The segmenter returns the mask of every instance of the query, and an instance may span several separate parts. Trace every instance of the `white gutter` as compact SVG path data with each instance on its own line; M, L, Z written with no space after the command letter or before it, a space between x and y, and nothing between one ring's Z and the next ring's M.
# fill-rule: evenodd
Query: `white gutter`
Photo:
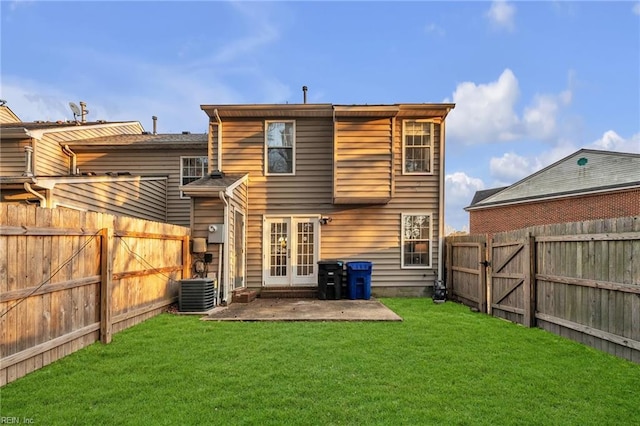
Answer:
M40 200L40 207L45 208L47 208L47 198L41 194L36 191L32 189L31 185L29 182L25 182L24 185L25 190L35 196Z
M229 269L229 256L228 237L229 231L228 222L229 207L225 191L223 190L219 192L219 197L224 205L223 223L224 227L223 233L224 232L222 248L224 263L224 268L222 272L222 278L218 285L219 295L218 300L222 300L223 303L226 303L228 299L229 289L228 283ZM220 299L220 292L223 288L224 291ZM218 278L220 281L220 274Z
M218 108L214 109L214 114L218 123L217 140L217 170L222 172L222 122L218 112Z
M77 155L70 149L68 145L67 146L66 144L62 146L62 152L71 158L70 173L70 175L76 175L77 173Z

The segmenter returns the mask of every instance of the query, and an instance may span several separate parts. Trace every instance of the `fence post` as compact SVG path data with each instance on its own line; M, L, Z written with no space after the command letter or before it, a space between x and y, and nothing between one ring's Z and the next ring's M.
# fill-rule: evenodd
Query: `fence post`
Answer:
M480 286L479 299L479 311L483 313L487 313L487 270L488 266L487 259L487 246L486 240L479 244L478 262L480 270L479 277Z
M101 231L101 279L100 302L100 338L101 342L107 344L111 342L112 338L112 312L111 308L112 288L112 277L113 267L112 263L113 239L113 229L104 227Z
M448 297L451 299L453 294L453 283L452 278L453 274L452 269L452 245L450 241L446 241L449 239L445 239L445 284Z
M487 267L485 268L486 286L487 314L492 316L492 268L493 246L493 234L486 234L485 240L487 245L486 252L486 262Z
M182 279L190 278L191 263L189 245L190 237L187 235L182 238Z
M535 237L528 232L525 243L526 252L525 253L525 263L524 298L524 327L534 327L536 321L535 317L536 301L536 265L535 242Z

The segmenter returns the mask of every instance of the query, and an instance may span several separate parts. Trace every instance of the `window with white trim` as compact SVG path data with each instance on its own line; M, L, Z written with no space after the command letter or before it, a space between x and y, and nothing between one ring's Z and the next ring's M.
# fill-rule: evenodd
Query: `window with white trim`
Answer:
M427 213L421 213L417 214L402 214L402 237L401 246L402 268L415 268L422 269L431 268L432 248L432 224L431 215Z
M433 159L432 152L433 144L434 122L423 120L403 120L403 174L432 174L433 166Z
M295 121L291 120L285 121L265 121L265 175L291 175L295 174Z
M207 173L208 167L208 158L205 156L199 156L197 157L180 157L181 166L180 169L180 184L185 185L201 178ZM180 194L180 198L189 198L181 191Z

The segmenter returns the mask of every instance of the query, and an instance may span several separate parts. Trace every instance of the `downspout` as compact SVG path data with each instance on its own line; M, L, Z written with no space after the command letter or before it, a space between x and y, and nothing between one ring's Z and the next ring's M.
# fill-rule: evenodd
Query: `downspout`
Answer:
M445 132L445 120L443 119L441 123L440 136L440 168L439 191L439 215L438 224L439 222L438 231L439 235L438 246L439 255L438 256L438 275L437 279L444 282L443 267L444 251L444 224L445 216L444 212L445 208Z
M77 157L75 153L70 149L68 145L63 145L65 146L62 146L63 153L70 157L71 158L70 175L76 175L77 173Z
M223 220L224 228L223 244L219 248L219 267L218 274L219 284L218 289L219 291L218 300L221 300L225 305L227 302L227 298L228 290L227 286L228 282L229 251L228 242L228 235L229 231L228 226L228 217L229 207L225 192L224 190L219 192L219 197L224 206ZM224 258L225 263L223 271L220 271L222 258ZM222 272L222 279L220 273Z
M40 207L45 208L47 208L47 198L41 194L34 190L29 182L25 182L24 185L25 190L35 196L40 200Z
M214 109L214 114L218 124L217 139L217 170L222 172L222 122L218 112L218 108Z

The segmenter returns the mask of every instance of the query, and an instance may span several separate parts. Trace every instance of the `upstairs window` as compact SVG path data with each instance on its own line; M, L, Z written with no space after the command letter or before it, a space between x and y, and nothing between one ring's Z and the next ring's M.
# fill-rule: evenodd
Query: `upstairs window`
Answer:
M265 152L265 175L293 175L295 172L295 121L289 121L266 121L265 126L265 143L266 147Z
M403 123L403 174L432 174L433 166L432 152L434 123L429 121L414 120L405 120Z
M402 214L402 245L401 249L402 263L402 268L410 268L425 269L431 267L432 250L431 237L432 228L431 223L431 214Z
M208 157L181 157L180 180L180 185L187 185L187 184L203 177L207 173L208 167ZM183 198L188 198L181 190L180 197Z

